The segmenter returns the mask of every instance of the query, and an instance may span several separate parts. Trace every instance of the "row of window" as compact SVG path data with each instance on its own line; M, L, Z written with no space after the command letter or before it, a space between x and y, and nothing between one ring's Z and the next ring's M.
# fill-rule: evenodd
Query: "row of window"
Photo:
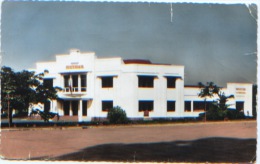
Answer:
M138 109L140 112L143 111L153 111L154 103L154 101L150 100L144 100L138 102ZM193 111L204 111L205 109L205 102L203 101L193 101ZM112 100L108 100L106 101L102 101L102 111L107 111L112 108L113 108L113 102ZM167 101L167 112L175 112L175 101ZM184 105L185 107L185 111L187 112L191 112L191 101L185 101ZM236 102L236 106L237 110L242 111L244 107L244 102ZM206 102L206 107L208 111L212 106L213 105L212 102Z
M64 115L70 115L70 107L72 110L72 114L73 116L77 116L78 115L79 101L64 101L63 103ZM82 116L87 116L87 101L83 100L82 103Z
M77 116L78 115L79 101L64 101L63 105L64 111L64 115L70 115L70 108L72 108L72 114L73 116ZM145 111L143 112L146 112L153 111L154 103L154 101L150 100L141 100L138 102L139 110L138 108L139 112ZM204 101L193 101L194 111L204 111L205 107L205 105ZM111 100L104 100L106 101L102 101L102 111L106 112L110 109L113 108L113 101ZM175 112L175 101L167 101L167 112ZM82 103L82 114L83 116L87 116L87 101L83 100ZM186 112L191 111L191 101L185 101L185 110ZM236 106L237 110L241 111L244 107L244 102L236 102ZM50 103L45 103L44 106L44 110L49 111L50 107ZM213 102L207 102L206 104L207 110L211 107L212 103Z
M80 75L74 74L76 75L64 75L64 91L67 92L77 92L81 91L82 92L86 92L87 86L87 80L86 75ZM154 86L154 76L138 76L138 87L151 88L155 87ZM113 76L107 76L105 77L101 77L102 88L113 88ZM177 77L166 77L167 81L167 88L175 88L176 84L176 81ZM44 85L47 86L53 86L53 79L44 79Z
M141 112L142 111L153 111L154 103L154 101L150 100L146 100L144 101L139 101L138 103L139 109L137 109ZM113 108L113 101L111 100L104 100L106 101L102 101L102 111L107 111L112 108ZM174 112L175 110L175 101L167 101L167 111L170 112Z
M86 76L87 75L64 75L64 87L66 92L76 92L80 91L82 92L86 92L87 81ZM80 88L79 86L80 84Z
M156 77L152 76L138 76L138 87L153 88L154 86L154 78ZM102 84L102 88L112 88L113 86L113 77L111 76L107 76L109 77L101 77ZM176 81L177 77L166 77L167 81L167 88L175 88L176 84Z

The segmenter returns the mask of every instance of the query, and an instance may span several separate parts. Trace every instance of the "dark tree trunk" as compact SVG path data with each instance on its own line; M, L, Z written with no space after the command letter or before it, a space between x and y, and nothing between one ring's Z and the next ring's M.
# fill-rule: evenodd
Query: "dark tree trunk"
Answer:
M8 119L9 127L13 126L12 125L12 111L14 110L10 109L9 110L8 115Z

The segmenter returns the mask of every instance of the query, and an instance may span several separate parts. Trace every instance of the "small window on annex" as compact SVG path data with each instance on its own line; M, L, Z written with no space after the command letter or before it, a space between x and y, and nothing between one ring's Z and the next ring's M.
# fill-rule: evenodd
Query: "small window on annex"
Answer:
M154 86L154 76L138 76L138 87L140 87L153 88Z
M150 100L143 100L139 101L139 112L142 111L153 111L153 109L154 101Z
M241 111L245 110L244 109L244 102L242 101L237 101L236 104L236 110Z
M102 83L102 88L112 88L113 86L113 76L108 76L106 77L101 77Z
M167 101L167 112L175 112L175 101Z
M166 77L167 79L167 88L176 88L176 81L177 77Z
M107 111L112 108L113 108L113 101L111 100L106 100L102 101L102 111Z

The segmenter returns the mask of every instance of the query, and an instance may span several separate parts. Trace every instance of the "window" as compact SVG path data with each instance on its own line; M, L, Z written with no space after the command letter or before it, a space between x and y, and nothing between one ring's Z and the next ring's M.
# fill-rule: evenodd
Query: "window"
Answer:
M87 116L87 101L83 101L82 104L82 114L83 116Z
M185 101L185 111L187 112L191 112L191 101Z
M167 77L167 88L175 88L176 86L176 79L178 78L174 77Z
M112 88L113 86L113 77L104 77L100 78L102 79L102 88Z
M109 100L105 100L107 101L102 101L102 111L107 111L112 108L113 108L113 101Z
M46 101L48 102L44 102L44 112L49 112L50 110L50 101Z
M43 82L44 87L50 88L53 87L53 79L44 79Z
M194 111L205 111L205 105L204 101L194 101Z
M86 75L80 75L81 81L81 90L82 92L86 92L87 88L86 89L87 83Z
M175 112L175 101L167 101L167 112Z
M153 106L154 102L151 100L142 100L144 101L139 101L139 111L153 111Z
M78 92L78 75L72 75L72 80L73 88L73 92Z
M77 116L78 114L78 101L72 101L72 110L73 116Z
M138 86L141 87L153 88L154 86L154 77L152 76L138 76Z
M194 101L194 111L203 111L204 113L205 109L205 102L203 101ZM212 109L213 103L212 101L211 101L207 101L206 104L206 108L207 112L211 107Z
M64 86L65 88L69 87L69 75L65 75L64 78Z
M242 101L237 101L236 104L236 109L239 111L243 111L244 109L244 102Z
M64 101L63 105L64 113L65 116L70 114L70 101Z

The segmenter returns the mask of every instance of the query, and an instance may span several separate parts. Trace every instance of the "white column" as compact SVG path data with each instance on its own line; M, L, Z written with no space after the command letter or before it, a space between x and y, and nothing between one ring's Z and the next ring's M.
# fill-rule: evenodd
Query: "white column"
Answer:
M70 93L71 92L75 91L73 89L73 84L72 75L69 75L69 86L71 89Z
M70 101L70 105L69 114L71 116L73 116L72 107L72 101Z
M191 111L192 113L194 109L193 102L194 101L191 101Z
M81 75L79 73L78 78L78 92L81 92Z
M184 82L181 78L177 78L176 81L176 95L177 93L176 100L176 112L178 115L179 116L183 116L184 112Z
M83 108L82 100L79 100L78 113L78 122L82 122L82 106Z

